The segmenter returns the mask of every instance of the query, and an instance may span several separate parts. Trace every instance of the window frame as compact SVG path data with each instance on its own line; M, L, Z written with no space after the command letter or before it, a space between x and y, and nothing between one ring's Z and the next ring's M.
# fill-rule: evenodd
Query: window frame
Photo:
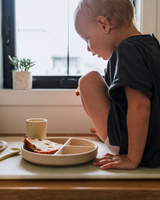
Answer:
M16 45L15 20L15 0L2 0L2 28L3 48L3 88L7 88L9 89L13 88L12 83L12 73L13 67L10 63L8 57L8 55L15 56L16 54L16 48L15 43ZM76 76L70 76L67 72L67 75L57 76L33 76L33 89L43 89L54 88L58 89L69 88L73 88L71 89L77 88L79 79L82 75ZM69 53L68 51L67 60L67 71L68 71L69 61ZM132 0L133 3L137 0Z
M14 67L10 64L8 57L8 55L15 56L16 54L16 48L15 43L16 45L15 20L15 0L2 0L2 28L3 48L3 88L7 88L10 89L13 87L12 84L12 71ZM77 88L78 84L78 81L81 76L79 75L75 76L69 75L68 70L69 62L69 54L68 52L67 59L67 64L68 66L66 66L67 70L67 75L57 76L33 76L33 84L32 88L35 89L48 89L52 88L54 89L61 88L59 89L69 88L73 88L71 89Z
M8 57L8 55L14 56L15 54L15 29L14 25L15 17L15 1L13 0L2 0L2 29L3 47L3 88L12 88L12 74L11 69L12 71L13 67L10 63Z

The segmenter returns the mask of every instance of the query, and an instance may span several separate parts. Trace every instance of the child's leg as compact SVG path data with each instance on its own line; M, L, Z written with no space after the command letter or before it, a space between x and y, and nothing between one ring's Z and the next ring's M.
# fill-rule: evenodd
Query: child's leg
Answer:
M79 83L80 95L82 100L82 104L85 110L89 116L92 120L99 137L101 138L104 142L108 134L107 131L107 121L111 103L108 94L108 87L105 82L101 75L98 72L94 71L92 72L91 72L81 78Z

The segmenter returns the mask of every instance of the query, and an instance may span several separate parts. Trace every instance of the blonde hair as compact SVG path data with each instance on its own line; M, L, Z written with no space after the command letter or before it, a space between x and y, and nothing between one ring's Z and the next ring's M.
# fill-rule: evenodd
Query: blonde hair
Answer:
M81 0L78 7L77 6L77 11L83 9L84 9L88 12L86 14L89 16L92 21L96 21L98 16L104 16L104 20L107 19L111 24L111 20L114 19L116 23L116 27L123 25L125 25L130 26L133 22L134 24L134 8L132 2L129 0Z

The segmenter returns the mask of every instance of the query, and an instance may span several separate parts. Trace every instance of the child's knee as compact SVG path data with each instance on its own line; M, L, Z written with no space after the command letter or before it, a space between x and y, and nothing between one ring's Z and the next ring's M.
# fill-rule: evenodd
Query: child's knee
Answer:
M80 78L79 82L79 86L80 88L84 86L82 85L86 86L86 84L89 85L87 84L92 84L90 85L94 84L94 82L100 78L102 78L101 74L99 72L95 71L92 71L88 73Z

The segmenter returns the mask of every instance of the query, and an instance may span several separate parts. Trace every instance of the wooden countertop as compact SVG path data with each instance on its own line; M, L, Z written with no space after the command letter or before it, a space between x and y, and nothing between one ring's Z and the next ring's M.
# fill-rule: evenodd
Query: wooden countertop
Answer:
M40 180L0 180L0 199L3 200L33 200L31 199L38 200L64 200L70 200L74 199L81 200L99 200L97 199L104 200L130 200L134 199L139 200L139 199L146 200L160 200L160 179L147 179L139 180L141 179L133 180L123 180L119 179L115 180L107 179L97 180L99 179L93 180L94 179L86 180L82 179L78 180L77 179L71 180L64 179L58 180L44 180L38 179ZM2 137L5 135L0 135Z
M32 200L30 199L39 200L45 200L49 199L60 200L70 200L74 199L79 200L99 200L97 199L105 200L103 199L110 200L130 200L134 199L139 200L139 199L148 200L160 200L160 180L37 180L10 180L4 181L4 180L0 182L0 199L5 200Z

